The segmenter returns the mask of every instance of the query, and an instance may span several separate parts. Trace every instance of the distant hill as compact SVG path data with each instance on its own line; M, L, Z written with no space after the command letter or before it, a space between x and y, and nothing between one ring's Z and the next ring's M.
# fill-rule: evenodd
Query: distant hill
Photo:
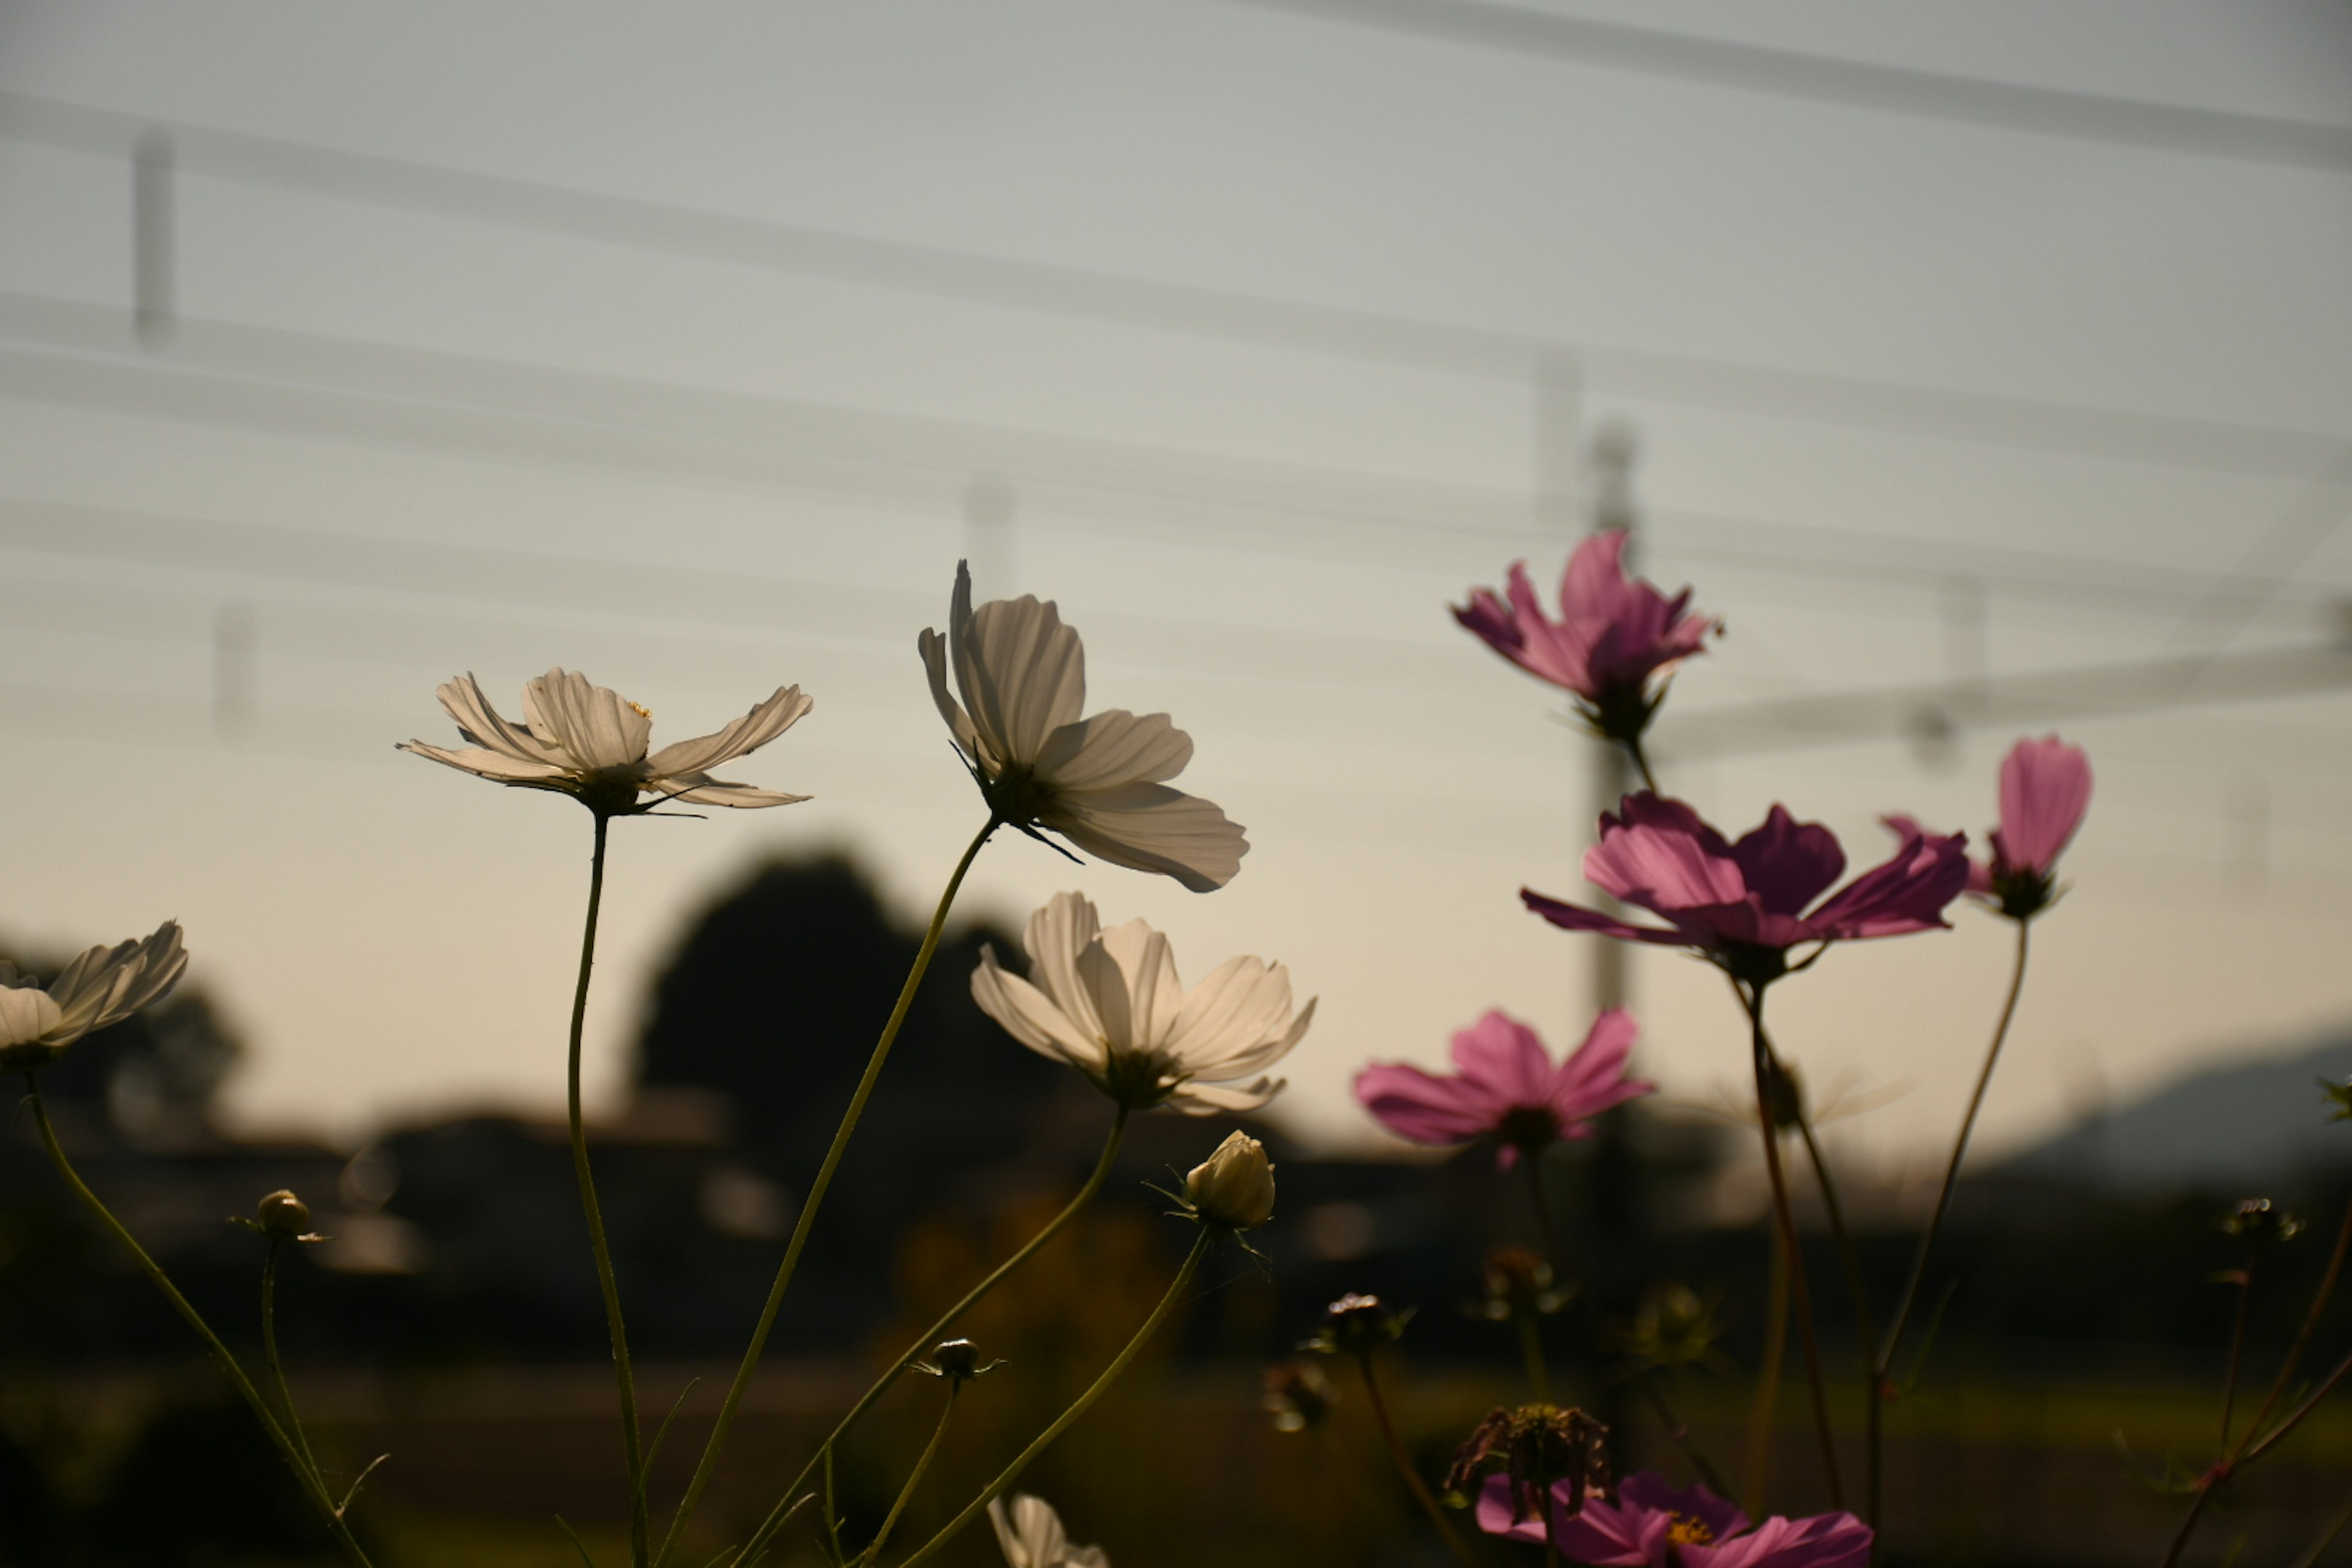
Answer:
M2324 1167L2352 1165L2352 1123L2329 1121L2316 1079L2343 1082L2352 1072L2352 1037L2343 1037L2297 1055L2253 1061L2201 1073L2084 1122L1984 1173L1992 1179L2083 1181L2135 1193L2242 1188L2251 1196L2265 1186Z

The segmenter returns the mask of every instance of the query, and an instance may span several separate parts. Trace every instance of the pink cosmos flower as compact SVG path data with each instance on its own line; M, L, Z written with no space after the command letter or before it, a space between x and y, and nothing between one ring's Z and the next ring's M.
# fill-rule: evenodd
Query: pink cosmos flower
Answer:
M2051 735L2039 740L2021 740L2005 757L2000 774L2000 826L1990 834L1990 863L1971 866L1968 891L1997 902L2011 918L2025 920L2052 901L2054 863L2081 824L2091 795L2092 776L2085 752Z
M1969 875L1964 834L1933 837L1899 819L1891 822L1902 838L1895 854L1807 911L1843 873L1846 859L1834 836L1822 825L1798 822L1776 804L1764 823L1733 844L1681 802L1643 792L1625 797L1617 814L1602 816L1601 842L1588 851L1583 866L1587 879L1618 900L1650 910L1670 922L1664 927L1636 925L1524 889L1527 907L1558 926L1641 942L1691 947L1751 985L1768 983L1787 972L1786 951L1798 944L1892 936L1948 925L1941 910L1962 891Z
M1455 1074L1441 1076L1407 1064L1373 1064L1360 1071L1354 1086L1360 1103L1391 1132L1412 1142L1435 1146L1457 1144L1491 1135L1498 1139L1497 1164L1509 1170L1522 1151L1533 1154L1558 1140L1591 1137L1591 1119L1615 1105L1654 1091L1654 1084L1624 1077L1626 1061L1638 1030L1633 1019L1621 1008L1601 1013L1581 1045L1556 1067L1536 1030L1496 1010L1452 1038Z
M1648 690L1651 679L1700 650L1709 631L1720 631L1719 620L1687 613L1688 588L1669 600L1649 583L1627 578L1621 563L1628 536L1620 530L1592 534L1577 547L1564 571L1560 589L1560 619L1553 621L1543 613L1522 561L1508 570L1507 604L1489 589L1473 589L1468 605L1453 607L1456 620L1527 671L1575 693L1596 730L1621 742L1638 737L1659 700Z
M1777 1516L1752 1530L1740 1510L1700 1486L1676 1489L1654 1473L1639 1472L1623 1479L1614 1500L1588 1495L1576 1516L1566 1515L1568 1482L1554 1486L1556 1542L1563 1557L1598 1568L1862 1568L1868 1561L1873 1531L1852 1514L1840 1512L1793 1520ZM1546 1521L1531 1517L1514 1523L1507 1479L1489 1477L1476 1508L1477 1523L1488 1533L1541 1543Z

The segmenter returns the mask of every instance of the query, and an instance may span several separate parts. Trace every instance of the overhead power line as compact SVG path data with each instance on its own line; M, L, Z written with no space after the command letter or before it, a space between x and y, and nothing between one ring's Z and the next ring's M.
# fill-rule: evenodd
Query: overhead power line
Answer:
M168 360L136 353L121 313L104 307L0 291L0 394L159 417L336 437L423 443L470 455L692 474L943 515L979 472L1013 474L1033 502L1024 526L1055 530L1057 511L1085 511L1095 528L1106 510L1179 509L1187 527L1235 527L1262 539L1273 519L1345 527L1360 548L1364 524L1417 536L1492 539L1501 552L1545 552L1557 542L1534 529L1526 495L1499 488L1338 469L735 393L181 317ZM2318 591L2284 589L2268 574L2238 576L2053 552L1913 539L1664 508L1654 511L1660 544L1675 557L1793 577L1889 584L1937 592L1962 577L2004 597L2240 625L2267 605L2300 616L2318 606ZM304 560L313 546L296 540L288 558ZM11 350L12 340L69 354Z
M782 223L202 127L170 128L176 172L718 263L1030 312L1533 385L1566 360L1614 395L2037 450L2070 451L2165 466L2304 478L2333 456L2335 438L2309 432L1928 387L1711 360L1209 289ZM0 92L0 137L100 156L127 158L152 120L20 94Z
M2352 126L2269 117L1955 75L1712 38L1479 0L1234 0L1238 5L1362 27L1409 34L1462 46L1870 111L2149 150L2341 173L2352 170Z

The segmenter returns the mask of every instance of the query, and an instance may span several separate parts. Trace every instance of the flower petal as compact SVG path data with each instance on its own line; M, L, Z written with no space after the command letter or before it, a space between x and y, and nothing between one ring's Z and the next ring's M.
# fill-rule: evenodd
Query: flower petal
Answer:
M1490 1100L1509 1107L1540 1107L1548 1104L1553 1068L1541 1039L1534 1029L1497 1010L1491 1010L1475 1024L1452 1037L1452 1056L1461 1078L1478 1087Z
M1196 1116L1246 1113L1263 1108L1286 1088L1286 1080L1260 1078L1246 1085L1217 1084L1187 1081L1172 1091L1165 1104L1181 1113Z
M1223 886L1236 875L1248 847L1244 828L1229 820L1214 804L1160 784L1138 783L1112 789L1061 792L1040 822L1101 860L1132 868L1171 876L1192 891L1203 892Z
M1160 1052L1185 1000L1167 937L1139 919L1101 932L1097 949L1114 964L1122 980L1123 995L1116 1009L1107 1004L1102 1008L1107 1033L1116 1047L1123 1042L1128 1049L1154 1054ZM1089 957L1081 955L1081 973L1086 973Z
M707 779L707 775L692 775L683 778L657 778L646 780L643 787L663 795L666 798L687 803L749 809L804 802L813 796L773 791L741 784Z
M1103 1021L1087 985L1078 973L1078 961L1100 935L1099 918L1094 904L1074 890L1057 895L1033 913L1025 926L1024 945L1031 959L1031 979L1082 1035L1098 1042L1105 1035Z
M936 706L949 726L958 748L975 762L982 761L976 730L969 715L949 692L947 675L947 641L934 630L927 629L918 636L919 653L923 659ZM992 757L988 760L992 767L1003 759Z
M1192 743L1185 731L1176 729L1164 712L1139 716L1123 710L1108 710L1076 722L1063 724L1047 736L1036 756L1036 773L1042 780L1065 790L1097 790L1139 782L1160 783L1180 773L1192 757Z
M575 767L591 772L627 766L644 761L651 730L649 716L613 690L592 684L583 675L556 668L525 684L524 712L533 733L559 749Z
M2039 741L2021 740L2005 758L2000 775L2001 848L2003 858L2012 867L2046 875L2080 826L2091 795L2092 778L2085 753L2053 734Z
M557 764L509 757L499 752L480 748L444 749L418 741L399 744L396 748L496 782L508 783L534 782L568 776L568 770Z
M469 673L442 684L436 692L438 700L469 742L516 761L561 766L566 759L546 742L499 716L485 698L475 677Z
M1096 1073L1107 1064L1099 1040L1087 1029L1074 1023L1052 1000L1030 983L1002 969L992 948L985 945L970 984L975 1003L1019 1042L1037 1053Z
M1820 823L1799 823L1781 805L1774 804L1764 823L1743 837L1731 847L1731 858L1740 869L1748 889L1756 895L1765 911L1795 916L1835 883L1844 868L1845 858L1834 835Z
M959 616L950 619L950 655L966 707L982 740L1006 763L1034 763L1050 732L1080 718L1085 690L1083 649L1076 632L1061 622L1056 605L1030 596L989 602L971 610L969 570L960 563L956 592Z
M1457 1077L1435 1075L1411 1064L1370 1064L1359 1072L1354 1080L1354 1093L1364 1110L1392 1134L1412 1142L1437 1146L1468 1142L1494 1130L1504 1109L1478 1086Z
M745 755L776 739L813 708L813 700L796 686L779 688L770 698L753 707L743 716L712 734L667 745L647 758L647 772L654 776L679 776L699 773L731 759Z

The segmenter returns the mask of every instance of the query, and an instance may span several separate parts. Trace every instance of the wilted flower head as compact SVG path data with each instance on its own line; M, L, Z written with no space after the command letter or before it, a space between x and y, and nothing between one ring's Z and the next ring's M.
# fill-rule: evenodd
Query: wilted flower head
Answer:
M974 1379L1003 1364L1002 1359L981 1362L978 1345L970 1339L959 1338L941 1342L934 1346L929 1358L913 1363L914 1370L958 1384Z
M1560 619L1547 618L1521 562L1508 571L1507 604L1487 588L1473 589L1468 605L1453 607L1456 620L1520 668L1572 693L1589 723L1600 733L1621 742L1638 738L1664 692L1651 680L1698 651L1719 621L1687 613L1688 588L1669 600L1646 581L1627 579L1622 563L1628 535L1611 530L1591 535L1573 552L1560 581Z
M1928 837L1901 819L1889 820L1901 837L1895 855L1807 911L1843 872L1846 859L1833 834L1819 824L1801 824L1776 805L1763 824L1732 844L1682 802L1643 792L1624 798L1617 814L1602 816L1601 840L1584 857L1585 877L1615 899L1649 910L1669 922L1666 927L1634 926L1591 910L1523 889L1528 909L1565 929L1595 931L1622 940L1693 948L1742 981L1764 984L1786 973L1786 951L1798 944L1893 936L1948 925L1941 911L1964 888L1968 876L1964 835Z
M1606 1449L1608 1428L1580 1410L1539 1403L1510 1410L1496 1408L1458 1449L1443 1484L1447 1493L1467 1498L1482 1469L1498 1461L1503 1472L1487 1484L1490 1490L1498 1485L1513 1524L1535 1518L1540 1530L1548 1499L1559 1518L1573 1518L1583 1508L1587 1494L1606 1491L1609 1479Z
M1277 1431L1296 1432L1319 1426L1338 1400L1338 1393L1318 1362L1295 1358L1268 1367L1264 1373L1262 1405L1273 1417Z
M1189 1172L1183 1187L1183 1202L1200 1223L1236 1232L1256 1228L1271 1219L1276 1199L1273 1168L1259 1141L1237 1131L1230 1133L1205 1162Z
M1483 1298L1471 1308L1475 1315L1495 1321L1504 1321L1532 1315L1548 1315L1559 1310L1573 1299L1573 1290L1556 1286L1553 1268L1534 1249L1508 1243L1488 1250L1482 1268Z
M651 712L575 672L555 668L526 683L523 697L524 725L516 726L495 711L470 674L441 685L436 695L470 746L450 750L414 740L398 748L501 784L569 794L602 816L642 814L668 800L742 808L772 806L809 798L710 779L706 769L749 753L781 735L814 705L797 686L780 689L741 718L712 734L671 744L648 756Z
M1031 916L1024 936L1032 969L1026 981L1002 969L992 950L985 947L971 984L977 1005L1029 1048L1075 1067L1110 1097L1134 1110L1165 1104L1193 1116L1258 1109L1285 1087L1263 1073L1300 1041L1314 1017L1313 999L1294 1016L1287 969L1250 956L1231 959L1186 993L1166 938L1139 920L1104 931L1094 904L1076 892L1059 894Z
M177 921L167 921L147 938L89 949L68 963L46 988L5 961L0 961L0 1071L38 1072L80 1037L121 1021L167 994L185 970L186 956Z
M1361 1357L1398 1340L1415 1312L1411 1307L1392 1311L1375 1295L1349 1292L1330 1303L1319 1328L1299 1348L1328 1354L1349 1354Z
M1192 742L1163 713L1142 716L1115 709L1081 719L1085 700L1084 652L1077 632L1061 623L1055 605L1028 596L972 605L969 570L959 563L947 637L927 628L918 639L936 701L996 818L1023 831L1052 830L1097 858L1131 868L1167 875L1197 892L1230 882L1248 847L1244 832L1214 805L1166 785L1191 761ZM948 690L950 664L961 703Z
M1605 1568L1865 1568L1873 1532L1852 1514L1839 1512L1794 1521L1776 1516L1752 1531L1743 1511L1702 1486L1675 1489L1653 1472L1637 1472L1623 1479L1613 1499L1585 1495L1580 1512L1570 1518L1567 1482L1554 1488L1556 1544L1564 1558ZM1489 1479L1475 1514L1481 1529L1495 1535L1542 1542L1546 1524L1531 1512L1517 1512L1502 1477Z
M1654 1084L1623 1076L1638 1026L1622 1009L1611 1009L1599 1015L1582 1044L1556 1067L1536 1030L1496 1010L1452 1038L1456 1073L1441 1076L1407 1064L1376 1064L1360 1070L1353 1085L1359 1100L1388 1131L1412 1142L1433 1145L1455 1144L1491 1135L1498 1141L1497 1163L1508 1170L1521 1152L1535 1154L1557 1140L1590 1137L1591 1119L1612 1107L1654 1091Z
M1013 1497L1009 1510L1003 1498L991 1500L987 1511L1009 1568L1108 1568L1108 1558L1098 1546L1071 1546L1056 1511L1041 1499L1024 1494Z

